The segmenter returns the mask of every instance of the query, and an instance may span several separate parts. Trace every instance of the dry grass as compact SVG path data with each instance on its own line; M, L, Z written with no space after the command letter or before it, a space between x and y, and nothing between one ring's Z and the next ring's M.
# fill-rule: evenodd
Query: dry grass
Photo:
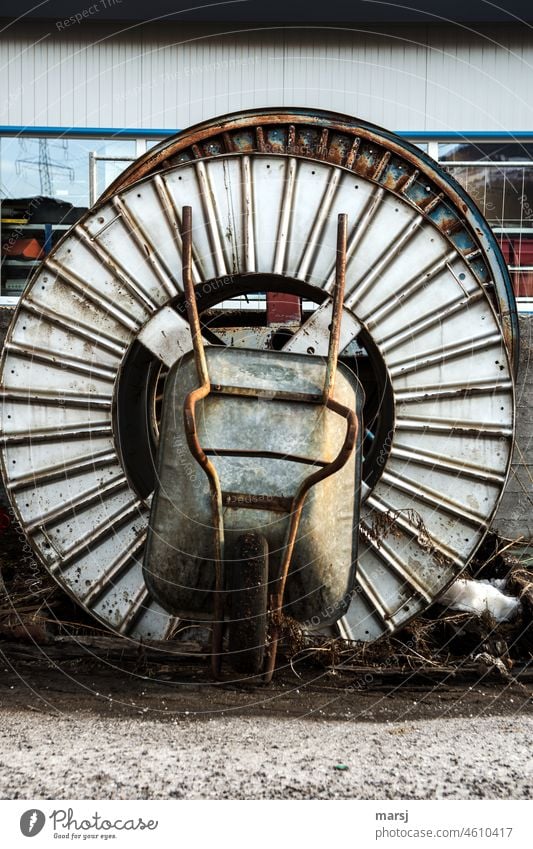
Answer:
M304 630L299 623L287 616L280 617L278 623L281 633L281 651L292 664L306 659L332 669L353 668L383 670L451 669L480 653L502 660L508 670L516 663L529 663L533 658L533 559L522 541L501 540L492 536L469 568L470 574L485 577L506 577L508 591L522 599L523 615L512 623L497 624L487 616L478 617L465 613L452 612L435 605L412 621L399 633L370 644L322 636ZM8 529L3 531L0 555L0 636L7 639L47 641L67 632L97 637L106 633L58 587L45 570L34 561L28 563L22 559L20 543L15 533ZM371 533L378 540L394 531L391 517L383 516L376 520ZM425 529L416 523L416 516L410 515L409 520L415 523L423 541ZM185 636L190 639L191 623Z

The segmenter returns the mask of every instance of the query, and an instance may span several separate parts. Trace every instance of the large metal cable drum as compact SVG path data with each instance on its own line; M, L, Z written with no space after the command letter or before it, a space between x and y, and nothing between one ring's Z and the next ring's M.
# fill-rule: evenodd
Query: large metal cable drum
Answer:
M161 640L174 634L177 622L149 595L142 569L157 450L156 396L165 371L192 347L181 283L181 210L186 204L194 210L192 271L200 309L207 312L226 299L254 292L287 292L305 298L305 319L284 338L285 350L325 356L335 267L336 220L339 213L348 214L346 291L341 336L342 357L358 374L366 393L363 486L357 583L339 632L350 639L369 640L393 632L426 608L465 568L489 527L507 479L514 433L513 368L518 343L516 310L506 267L494 237L471 198L423 152L390 133L354 119L329 113L287 109L240 113L194 127L161 144L132 165L52 251L29 282L11 326L2 357L2 466L7 492L31 546L55 579L102 623L132 639ZM221 342L206 323L205 344Z

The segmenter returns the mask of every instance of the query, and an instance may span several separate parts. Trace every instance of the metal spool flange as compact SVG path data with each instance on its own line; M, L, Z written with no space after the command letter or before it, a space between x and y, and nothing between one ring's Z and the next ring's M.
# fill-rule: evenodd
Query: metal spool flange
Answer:
M58 581L104 624L134 639L165 639L177 623L150 598L141 571L151 495L136 487L124 448L125 423L116 400L133 346L141 346L154 361L169 366L191 346L188 325L178 306L181 296L181 246L179 209L190 204L195 212L193 273L199 292L234 279L256 291L258 280L286 278L288 288L302 286L320 294L321 305L286 345L287 349L325 354L335 253L335 224L338 212L346 212L349 220L348 266L342 344L371 339L390 381L392 400L388 429L375 459L379 469L366 493L362 513L358 584L340 632L351 638L369 640L395 630L430 604L463 569L489 527L505 485L513 439L513 377L508 352L514 346L512 297L495 242L476 209L428 159L386 132L328 115L247 114L208 124L205 130L179 136L136 165L58 244L28 284L9 332L2 360L2 465L10 500L33 548Z

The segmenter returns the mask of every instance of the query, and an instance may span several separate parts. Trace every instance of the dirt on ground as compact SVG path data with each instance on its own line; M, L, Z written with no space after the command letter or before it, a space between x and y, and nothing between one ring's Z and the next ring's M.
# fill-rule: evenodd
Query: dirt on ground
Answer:
M231 680L213 683L203 660L197 659L167 666L130 668L100 659L50 660L44 647L42 658L20 659L19 648L0 645L0 795L4 798L140 798L319 799L364 798L530 798L533 787L530 741L533 728L532 686L509 678L498 679L492 669L458 673L453 677L430 670L397 674L287 665L278 672L272 685L262 686Z
M284 621L278 668L270 685L235 678L225 665L223 680L214 683L209 672L209 634L189 625L165 643L144 645L105 633L43 574L40 594L36 596L31 578L17 567L16 541L0 550L0 572L7 582L0 613L0 796L9 799L170 799L307 799L530 798L533 784L530 744L533 727L533 630L533 593L529 561L503 559L498 539L480 560L481 577L508 577L509 586L522 601L522 616L500 626L490 618L434 607L400 633L369 645L306 634L290 620Z

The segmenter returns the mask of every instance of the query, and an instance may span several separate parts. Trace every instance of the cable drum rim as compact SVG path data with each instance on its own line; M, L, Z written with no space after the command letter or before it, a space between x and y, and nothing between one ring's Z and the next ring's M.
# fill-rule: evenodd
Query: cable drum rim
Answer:
M433 181L465 219L471 236L479 245L490 270L495 289L494 302L513 364L515 378L518 368L519 328L517 306L509 273L496 238L473 199L456 179L416 145L379 126L343 113L297 107L280 107L273 109L257 109L223 115L197 124L161 142L125 169L102 194L102 201L145 176L163 171L184 157L211 158L221 153L263 151L268 144L268 126L277 134L274 146L281 153L295 153L298 139L304 140L295 154L352 168L357 172L357 165L350 161L350 153L339 145L339 136L345 135L353 143L368 142L380 146L385 154L391 151L404 158L411 178L415 171ZM242 130L250 130L251 136L242 139ZM369 179L375 179L375 174L368 173ZM280 142L280 136L284 131L286 136Z
M196 236L198 278L210 279L227 265L232 250L241 251L238 261L248 268L250 258L235 235L229 250L207 197L212 195L217 211L237 208L245 185L253 189L256 267L271 252L272 267L258 270L295 276L312 236L312 211L328 186L333 199L328 210L334 219L336 198L358 181L359 197L382 191L376 180L357 175L340 165L284 154L231 154L183 162L104 197L61 241L31 280L17 309L2 356L3 442L1 462L10 500L32 547L59 583L105 625L132 639L167 639L177 623L148 597L141 575L143 530L148 520L149 502L133 493L117 445L118 433L111 417L118 375L133 340L149 331L179 293L179 229L168 215L179 210L181 199L195 194L199 221ZM430 241L449 244L435 223L421 215L407 197L400 201L385 188L378 214L401 234L386 230L383 254L389 251L391 263L371 280L371 266L357 270L360 295L345 312L345 326L352 320L373 338L389 369L397 408L392 441L395 455L385 457L384 473L367 500L362 519L362 552L358 588L340 632L352 639L371 639L394 631L423 610L461 572L479 544L499 503L508 476L514 426L514 393L511 369L498 317L484 289L458 250L450 263L458 268L445 277L454 288L450 315L461 317L461 289L467 287L468 317L491 330L478 333L473 342L488 376L483 385L470 382L464 390L467 397L493 411L498 392L502 397L501 456L494 471L481 474L482 460L466 470L490 503L489 511L465 488L466 503L458 510L453 492L435 493L426 475L454 475L453 461L443 468L444 455L431 449L430 425L437 443L447 423L425 424L409 411L424 410L429 400L410 380L414 373L447 367L455 374L453 363L470 361L458 344L437 341L431 353L415 348L426 332L423 315L412 314L412 326L419 328L413 339L391 324L393 315L382 298L383 323L374 324L370 298L377 298L387 275L416 239L430 257ZM301 210L302 234L283 238L284 260L264 235L273 229L256 223L278 204L280 216L291 179L293 183L292 210ZM499 422L480 419L474 449L490 453ZM307 263L326 266L332 255L324 223L319 252ZM46 431L45 421L52 420L63 438L52 469L50 461L52 438ZM307 204L297 179L311 180L310 168L318 184ZM470 438L451 422L449 441L464 448ZM139 261L141 236L159 249ZM259 188L272 194L269 210L256 204ZM462 391L450 382L446 405L457 404ZM419 526L410 504L425 505L424 521ZM360 201L350 212L362 222L367 207ZM159 241L164 226L174 236L175 246ZM371 258L364 234L353 253L354 263L364 247ZM492 380L493 364L487 351L497 351L498 374ZM303 283L328 282L318 273L304 278ZM431 390L434 402L441 411L438 386ZM464 524L470 537L466 546L459 538ZM404 240L402 251L394 253L395 238ZM398 425L411 441L398 442ZM378 334L389 321L384 343ZM423 297L421 284L410 298ZM493 258L480 254L489 268ZM439 367L439 351L448 351ZM279 170L277 181L266 174ZM422 453L413 460L413 445ZM27 426L14 426L15 416ZM188 184L182 194L177 181Z

